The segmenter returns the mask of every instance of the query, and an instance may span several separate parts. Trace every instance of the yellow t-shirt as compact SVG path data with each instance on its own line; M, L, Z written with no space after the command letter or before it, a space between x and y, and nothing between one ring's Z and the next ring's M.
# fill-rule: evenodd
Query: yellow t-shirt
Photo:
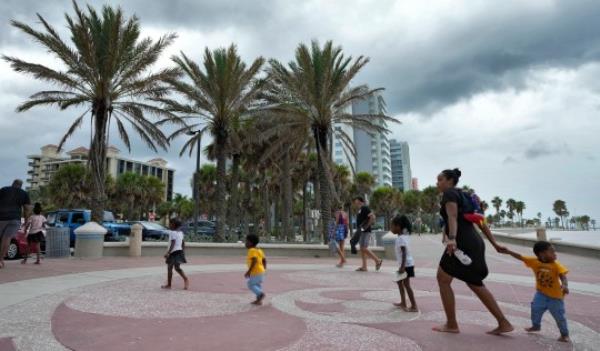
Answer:
M536 277L536 289L542 293L552 298L561 299L564 297L559 276L560 275L568 274L568 269L558 261L555 261L551 263L547 263L541 262L537 257L529 256L531 257L523 256L522 260L526 266L532 269Z
M265 257L264 253L261 249L257 248L249 248L251 249L248 249L247 261L247 265L249 269L253 261L251 260L256 257L257 262L254 266L250 273L251 276L254 276L262 274L265 272L265 268L263 264L263 260Z

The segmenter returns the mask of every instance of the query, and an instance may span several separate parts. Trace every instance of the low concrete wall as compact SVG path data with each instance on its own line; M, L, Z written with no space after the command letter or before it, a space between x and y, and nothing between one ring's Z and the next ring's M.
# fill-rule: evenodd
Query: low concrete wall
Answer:
M566 253L583 256L600 259L600 247L582 245L578 244L559 241L554 241L550 241L558 252ZM532 249L534 244L538 240L531 238L527 238L499 232L493 232L494 236L498 241L513 244L522 245ZM530 254L533 254L532 250Z
M327 245L309 244L273 244L265 243L258 245L264 250L267 257L333 257ZM186 254L190 256L245 256L247 251L243 243L186 243L185 248ZM128 242L104 242L104 257L125 256L129 256L129 246ZM167 242L143 242L141 256L163 256L167 248ZM384 257L385 253L384 248L380 247L372 247L371 249L378 257ZM346 247L346 254L350 256L350 250Z

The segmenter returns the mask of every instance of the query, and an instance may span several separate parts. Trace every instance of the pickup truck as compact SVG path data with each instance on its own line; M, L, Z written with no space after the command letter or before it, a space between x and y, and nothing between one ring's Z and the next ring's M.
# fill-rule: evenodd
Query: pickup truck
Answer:
M73 247L75 242L75 235L74 230L82 225L91 221L91 210L79 209L75 209L71 210L59 210L47 213L48 226L59 227L66 227L70 228L70 239L71 247ZM108 230L105 239L106 241L117 240L120 235L129 235L130 231L130 225L126 223L117 223L112 212L108 211L104 211L103 221L102 221L101 225Z

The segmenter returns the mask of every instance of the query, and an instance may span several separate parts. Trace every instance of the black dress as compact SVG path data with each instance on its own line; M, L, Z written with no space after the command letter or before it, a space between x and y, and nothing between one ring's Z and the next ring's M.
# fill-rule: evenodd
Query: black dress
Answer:
M450 256L444 251L440 262L440 266L443 271L453 277L476 286L483 286L483 280L488 276L488 270L485 259L485 244L482 238L477 232L472 223L465 220L461 208L461 197L458 189L449 189L443 193L440 212L446 224L444 233L448 234L448 215L445 207L446 203L453 202L458 205L457 232L456 242L458 248L471 258L472 262L470 265L463 265L454 255Z

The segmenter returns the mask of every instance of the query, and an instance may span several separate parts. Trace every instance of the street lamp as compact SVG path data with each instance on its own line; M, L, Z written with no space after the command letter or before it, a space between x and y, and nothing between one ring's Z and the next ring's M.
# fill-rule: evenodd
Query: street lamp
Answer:
M191 130L185 133L190 136L197 136L197 140L196 167L193 178L193 197L194 201L193 218L194 222L193 226L194 230L194 234L197 234L198 224L198 215L200 204L200 198L197 187L198 183L198 176L200 169L201 146L202 132L201 130L193 131Z

